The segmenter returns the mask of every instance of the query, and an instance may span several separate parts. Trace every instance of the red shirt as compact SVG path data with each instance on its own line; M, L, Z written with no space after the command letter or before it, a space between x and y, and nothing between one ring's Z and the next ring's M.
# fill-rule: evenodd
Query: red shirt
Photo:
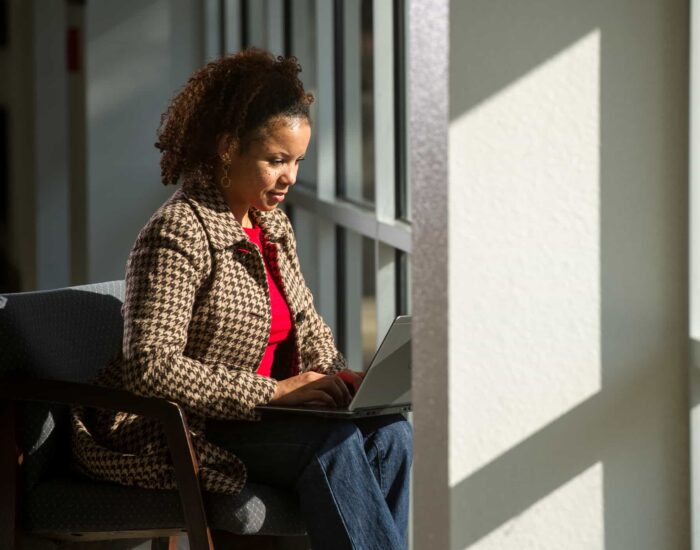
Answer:
M276 352L289 337L292 329L292 322L290 310L277 282L272 276L265 258L265 268L269 291L271 311L271 326L268 344L260 364L256 372L262 375L270 377L276 357ZM261 229L258 225L252 228L243 228L251 241L255 243L262 252ZM288 353L279 353L280 357L276 359L284 361ZM286 370L290 365L282 365Z

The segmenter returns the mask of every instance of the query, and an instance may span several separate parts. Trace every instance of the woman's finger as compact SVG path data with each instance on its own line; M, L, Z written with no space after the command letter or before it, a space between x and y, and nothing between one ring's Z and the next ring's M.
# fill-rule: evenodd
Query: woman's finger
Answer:
M339 407L347 407L352 399L352 395L349 390L347 385L343 379L338 376L331 376L330 378L332 379L334 384L337 391L337 394L340 399Z
M337 376L343 380L347 385L352 386L348 388L352 396L357 391L362 381L362 377L360 377L356 371L352 371L348 369L338 372Z
M333 399L336 406L341 407L345 406L345 396L341 387L341 385L345 386L336 376L328 376L320 381L316 387L330 395ZM346 387L345 390L347 392Z
M305 396L303 403L311 403L320 402L323 406L327 406L332 408L336 408L336 402L334 398L330 395L324 391L319 389L311 389Z

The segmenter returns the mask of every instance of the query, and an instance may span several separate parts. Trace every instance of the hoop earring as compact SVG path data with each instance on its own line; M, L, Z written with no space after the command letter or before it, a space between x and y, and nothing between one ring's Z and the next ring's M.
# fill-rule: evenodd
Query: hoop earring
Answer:
M228 162L224 161L223 168L223 175L220 181L220 184L222 188L229 188L231 184L231 181L229 177L229 171L230 165Z

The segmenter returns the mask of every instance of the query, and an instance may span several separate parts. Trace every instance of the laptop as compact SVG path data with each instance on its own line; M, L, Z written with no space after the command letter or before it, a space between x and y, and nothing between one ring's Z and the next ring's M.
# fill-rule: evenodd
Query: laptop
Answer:
M396 317L375 354L357 391L347 408L333 408L315 405L278 406L272 405L257 406L255 410L264 414L300 414L334 418L350 419L407 412L411 410L411 315Z

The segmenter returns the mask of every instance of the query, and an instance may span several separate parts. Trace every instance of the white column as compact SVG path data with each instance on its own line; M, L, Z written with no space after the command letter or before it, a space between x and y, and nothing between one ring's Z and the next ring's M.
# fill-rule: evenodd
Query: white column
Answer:
M692 546L694 550L700 549L700 466L700 409L697 405L700 401L700 238L700 165L698 161L700 153L700 2L693 0L690 4L691 17L690 22L690 119L689 167L690 191L690 241L689 245L690 257L689 271L690 285L690 325L689 329L690 341L690 422L691 500Z
M33 5L34 67L34 136L36 212L36 288L41 289L55 288L68 285L70 281L69 190L68 109L66 54L66 3L49 0L35 0Z
M450 548L450 501L448 473L448 320L450 315L448 300L448 181L447 177L448 55L448 0L408 0L408 38L409 60L407 64L409 96L408 115L409 150L408 154L413 187L412 276L413 327L412 350L413 375L412 389L414 433L413 542L417 550Z
M194 70L200 67L204 58L204 5L186 0L124 0L119 2L87 2L86 7L86 51L88 163L88 221L89 281L93 282L123 278L127 257L137 235L153 213L175 190L174 186L164 187L161 182L158 151L154 146L161 115L170 101Z

